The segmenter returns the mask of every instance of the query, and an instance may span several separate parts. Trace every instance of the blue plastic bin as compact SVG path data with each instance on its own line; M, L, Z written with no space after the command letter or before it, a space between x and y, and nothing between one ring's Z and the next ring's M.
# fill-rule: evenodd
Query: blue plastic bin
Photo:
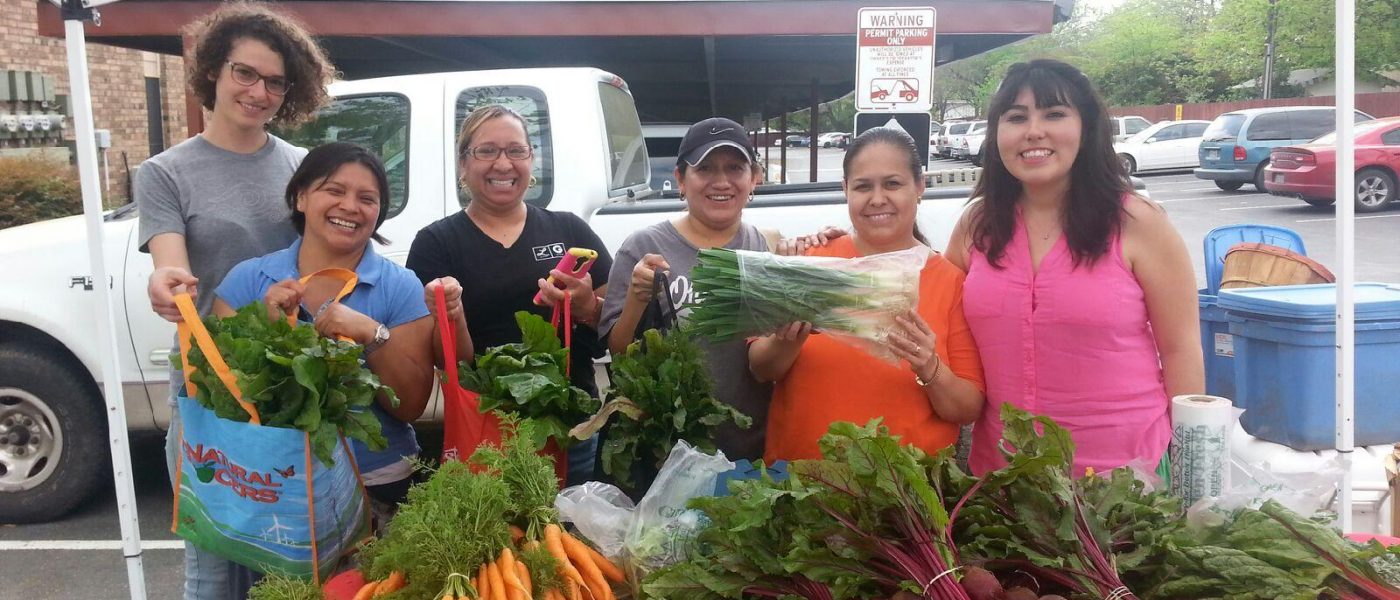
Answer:
M1218 294L1223 272L1225 258L1230 248L1241 243L1259 242L1291 250L1299 254L1306 255L1305 245L1300 235L1288 228L1270 225L1252 224L1235 224L1218 227L1208 232L1203 241L1204 258L1207 281L1206 294Z
M1300 450L1320 450L1335 447L1335 288L1333 284L1222 290L1216 304L1226 312L1235 352L1235 382L1238 405L1246 409L1240 424L1253 436ZM1363 283L1355 285L1356 327L1355 444L1360 445L1390 444L1400 440L1400 285Z
M1232 335L1229 331L1226 311L1217 305L1217 296L1200 289L1199 295L1199 312L1207 394L1231 399L1237 407L1243 408L1236 395L1235 378L1235 355Z

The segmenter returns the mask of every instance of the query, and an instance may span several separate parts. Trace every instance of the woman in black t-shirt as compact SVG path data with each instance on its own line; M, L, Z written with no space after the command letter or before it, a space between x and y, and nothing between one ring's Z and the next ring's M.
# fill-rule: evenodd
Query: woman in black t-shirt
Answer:
M426 285L425 294L430 310L437 310L431 299L435 288L444 288L449 318L456 330L458 360L471 360L474 350L522 341L513 313L524 309L548 318L555 304L569 293L574 327L571 372L572 384L597 396L592 361L607 350L595 333L612 259L600 239L581 218L571 213L551 211L524 203L524 196L532 181L533 152L524 118L506 106L492 105L476 109L464 120L457 144L459 177L471 200L465 209L420 229L411 247L406 264ZM574 246L597 251L597 263L580 279L554 269L566 251ZM582 443L570 450L569 481L586 481L593 476L592 443ZM440 334L434 329L435 363L443 367ZM545 281L551 275L565 287L563 291ZM534 305L535 294L543 294L545 306Z

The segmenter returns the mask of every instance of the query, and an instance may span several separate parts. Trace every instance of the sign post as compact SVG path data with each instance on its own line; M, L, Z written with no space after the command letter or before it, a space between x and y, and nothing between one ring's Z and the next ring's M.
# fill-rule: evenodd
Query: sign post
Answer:
M894 110L905 112L929 112L932 108L936 11L931 7L869 7L858 10L857 70L856 107L861 111Z
M928 167L928 162L931 131L931 115L927 112L905 112L874 111L870 112L860 112L855 116L854 135L858 136L865 131L880 127L901 128L912 137L923 160L923 166Z

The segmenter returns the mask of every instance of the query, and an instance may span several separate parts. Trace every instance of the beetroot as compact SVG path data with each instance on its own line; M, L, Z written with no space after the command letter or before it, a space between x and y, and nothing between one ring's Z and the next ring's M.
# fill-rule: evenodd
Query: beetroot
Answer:
M1064 597L1056 594L1045 595L1040 597L1039 600L1068 600Z
M963 588L972 600L1005 600L1006 596L1002 586L993 573L978 567L969 567L964 573L960 582Z
M1039 600L1039 595L1035 592L1028 588L1022 587L1015 587L1006 591L1005 600Z

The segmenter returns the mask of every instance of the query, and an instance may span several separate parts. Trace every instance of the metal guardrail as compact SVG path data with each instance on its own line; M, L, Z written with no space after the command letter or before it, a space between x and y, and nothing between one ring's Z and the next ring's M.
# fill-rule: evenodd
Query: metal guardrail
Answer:
M980 178L982 171L982 167L972 167L970 168L949 169L925 172L925 181L926 187L973 187Z

